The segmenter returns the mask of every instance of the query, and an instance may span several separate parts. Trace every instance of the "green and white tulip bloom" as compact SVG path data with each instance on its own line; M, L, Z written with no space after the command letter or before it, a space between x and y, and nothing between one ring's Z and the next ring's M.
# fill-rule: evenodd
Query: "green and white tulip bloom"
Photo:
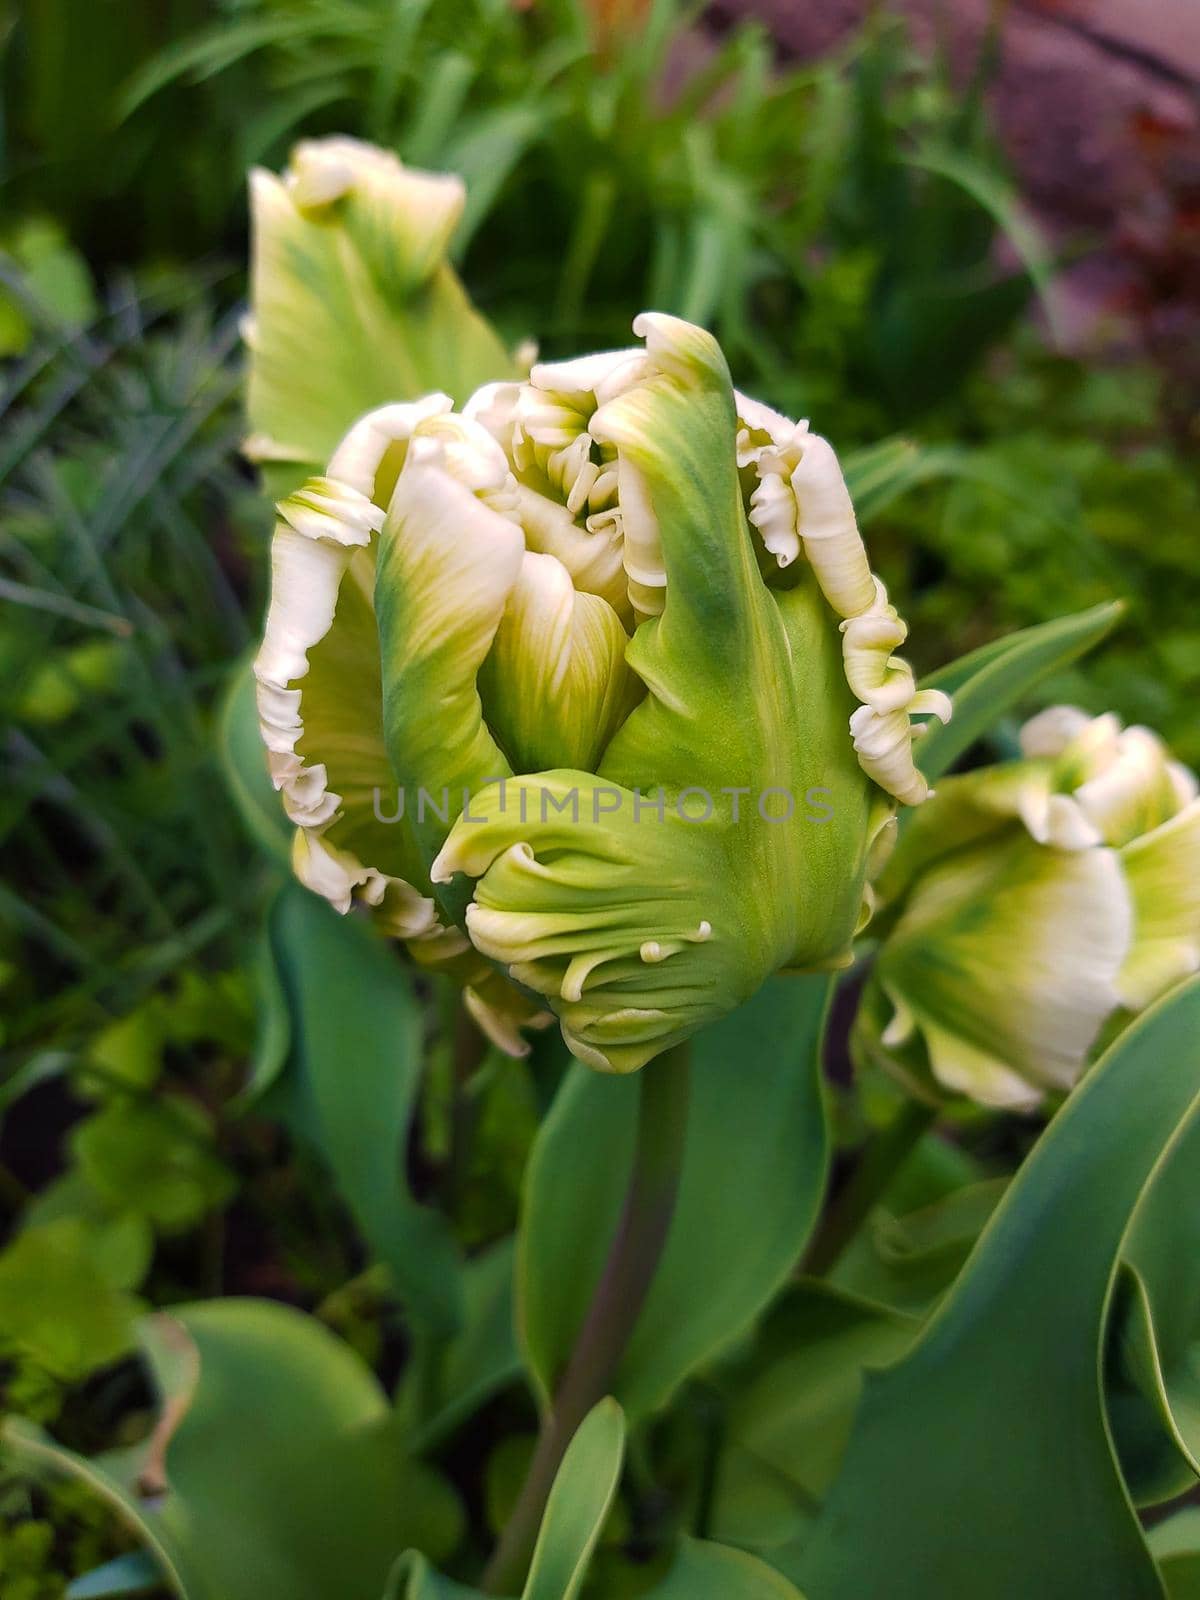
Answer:
M964 1094L988 1106L1033 1109L1050 1090L1067 1091L1077 1081L1099 1037L1200 967L1200 807L1195 776L1175 761L1152 731L1058 706L1030 720L1021 732L1022 759L942 781L935 797L912 819L876 884L882 942L856 1026L856 1045L865 1058L881 1061L923 1097Z
M634 324L645 346L535 367L527 381L489 383L456 412L445 394L379 408L355 422L320 475L279 503L270 612L257 668L263 736L296 836L296 872L343 911L361 902L422 961L455 963L475 1015L507 1048L519 1048L518 1027L548 1009L576 1056L602 1070L629 1072L749 997L774 971L842 966L867 913L869 858L888 837L895 801L920 802L927 788L913 762L914 715L949 715L944 695L921 694L896 650L906 631L869 566L837 459L825 440L734 392L718 343L698 327L649 313Z

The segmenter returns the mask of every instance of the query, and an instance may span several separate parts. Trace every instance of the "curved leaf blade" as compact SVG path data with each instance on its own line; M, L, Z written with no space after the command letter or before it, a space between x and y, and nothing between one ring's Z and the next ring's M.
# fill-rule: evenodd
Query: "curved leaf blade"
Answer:
M586 1576L589 1562L616 1494L624 1452L625 1420L621 1409L613 1399L604 1399L589 1413L571 1441L550 1494L522 1600L575 1600Z
M831 1491L800 1571L812 1600L859 1600L863 1594L886 1593L891 1600L925 1600L929 1593L970 1594L973 1600L1061 1600L1062 1595L1120 1594L1123 1600L1161 1600L1162 1588L1117 1467L1101 1392L1100 1351L1105 1317L1123 1236L1142 1192L1200 1098L1200 979L1177 989L1130 1027L1088 1076L1047 1130L1017 1176L952 1291L904 1360L870 1377L843 1468ZM1070 1471L1062 1470L1062 1449L1070 1440Z
M943 775L974 741L1023 698L1040 679L1074 661L1101 640L1117 622L1124 611L1123 602L1109 602L1076 614L1032 627L984 646L924 679L920 687L941 689L953 697L954 715L948 724L930 726L918 742L915 751L918 767L931 781Z
M666 1578L646 1595L645 1600L805 1600L798 1590L780 1574L760 1560L742 1551L713 1542L684 1539L674 1563Z
M422 1016L407 973L394 952L363 922L339 915L297 883L283 887L269 915L268 937L291 1020L288 1079L299 1100L298 1121L324 1156L373 1254L390 1268L408 1313L418 1324L442 1333L451 1333L462 1320L462 1290L459 1255L447 1218L413 1199L404 1180L404 1150L422 1070Z

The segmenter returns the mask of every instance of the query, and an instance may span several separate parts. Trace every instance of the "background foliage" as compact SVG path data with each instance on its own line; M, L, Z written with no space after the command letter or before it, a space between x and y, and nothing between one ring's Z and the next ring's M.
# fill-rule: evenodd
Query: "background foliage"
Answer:
M387 1043L356 1041L358 1099L345 1095L344 1040L321 1033L322 1004L344 1008L353 970L323 908L281 883L268 812L248 831L220 765L242 725L222 697L262 615L269 515L239 459L245 167L281 164L296 137L343 130L390 145L410 162L462 172L470 194L455 254L474 296L512 343L535 335L548 355L627 341L630 314L649 304L711 325L745 388L856 449L856 492L883 575L911 623L917 666L929 670L1005 632L1127 596L1128 615L1084 676L1065 650L1035 691L1154 723L1192 764L1200 761L1200 646L1192 615L1200 558L1200 489L1186 445L1164 427L1164 380L1148 361L1104 365L1063 355L1054 345L1055 266L1016 201L987 123L987 57L970 83L919 57L884 17L839 61L794 70L755 26L708 32L674 0L624 10L570 0L224 0L92 5L34 0L5 29L0 310L4 430L0 450L0 864L0 1198L9 1240L0 1255L0 1376L6 1408L45 1425L80 1459L144 1436L152 1398L132 1353L140 1338L168 1396L184 1381L140 1313L228 1295L264 1295L316 1314L192 1304L181 1324L232 1371L266 1338L285 1350L275 1382L303 1384L322 1323L357 1362L328 1403L403 1429L406 1451L383 1452L423 1515L411 1541L461 1573L505 1518L535 1422L517 1373L552 1371L583 1280L568 1270L580 1239L541 1188L559 1164L574 1171L590 1083L572 1081L538 1135L564 1065L548 1041L525 1063L487 1056L467 1090L456 1078L447 993L413 985L377 948L362 958L392 1019ZM756 1551L802 1582L798 1551L845 1442L860 1380L844 1349L879 1362L901 1351L963 1262L1030 1132L966 1115L953 1143L929 1142L832 1285L794 1285L750 1331L803 1245L826 1166L825 1135L792 1177L768 1248L684 1349L664 1338L619 1394L628 1411L627 1486L591 1518L602 1592L761 1593L700 1541L682 1547L671 1572L657 1554L677 1528ZM1165 1295L1144 1227L1125 1255L1110 1381L1126 1471L1154 1502L1187 1484L1153 1417L1186 1415L1197 1321L1176 1305L1161 1393L1137 1358L1139 1293ZM0 1479L0 1575L14 1600L62 1595L66 1576L114 1559L138 1576L131 1537L77 1481L37 1489L19 1474ZM522 1314L523 1348L512 1339L513 1232L527 1166L524 1237L562 1292ZM837 1098L837 1138L852 1145L886 1109L890 1090L868 1082ZM288 1574L199 1574L195 1584L273 1583L304 1595L324 1570L301 1552ZM737 1218L707 1219L699 1189L685 1191L714 1250L739 1258ZM453 1592L415 1556L392 1590L419 1599ZM590 1174L583 1220L607 1217L616 1164ZM625 1426L607 1417L585 1443L619 1463ZM678 1305L707 1284L686 1260L662 1290ZM196 1482L198 1515L228 1519L221 1483ZM268 1479L289 1450L287 1434L252 1441ZM760 1099L761 1115L824 1130L819 1115ZM1032 1169L998 1225L1041 1203ZM702 1114L729 1137L717 1071ZM1163 1559L1186 1585L1190 1548L1164 1539ZM111 1467L110 1501L129 1497L129 1464ZM365 1491L356 1558L375 1548ZM681 1402L649 1429L642 1418L683 1385ZM1102 1276L1122 1252L1120 1237L1096 1247ZM625 1139L615 1105L599 1154ZM782 1352L800 1342L809 1357L800 1379ZM775 1090L818 1097L812 1073ZM798 1423L780 1455L779 1418Z

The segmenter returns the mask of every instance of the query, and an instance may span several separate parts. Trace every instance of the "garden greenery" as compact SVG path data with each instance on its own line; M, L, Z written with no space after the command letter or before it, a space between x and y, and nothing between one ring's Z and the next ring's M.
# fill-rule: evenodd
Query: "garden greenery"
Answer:
M254 2L124 78L117 139L133 139L186 84L239 138L200 140L205 204L220 211L220 160L258 159L304 128L283 169L253 171L249 312L224 314L221 274L147 273L103 302L63 234L35 220L9 238L10 457L3 465L7 749L15 779L5 803L6 1152L45 1116L71 1124L49 1182L23 1155L0 1178L16 1224L0 1256L0 1361L5 1393L0 1578L14 1598L162 1593L188 1600L475 1600L484 1595L711 1600L1189 1596L1199 1592L1200 1526L1181 1502L1200 1476L1200 1202L1200 810L1189 745L1119 719L1153 700L1145 651L1121 634L1120 561L1036 592L988 585L988 539L1073 526L1071 508L1039 506L1026 467L1059 455L1027 410L1064 367L1010 346L1018 377L989 392L978 366L1048 274L996 171L978 96L898 64L892 35L868 38L850 69L772 77L762 36L737 29L672 103L657 92L681 19L658 3L624 54L587 9ZM1191 492L1157 446L1126 470L1177 509ZM1084 405L1070 450L1085 502L1118 470L1088 451ZM238 441L276 509L274 530L231 455ZM1135 623L1151 616L1155 576L1131 569ZM787 178L800 116L811 156L804 186ZM1019 272L992 268L998 226L1018 244ZM997 625L953 613L958 581ZM245 82L269 85L271 106L237 107ZM922 448L889 436L919 418Z

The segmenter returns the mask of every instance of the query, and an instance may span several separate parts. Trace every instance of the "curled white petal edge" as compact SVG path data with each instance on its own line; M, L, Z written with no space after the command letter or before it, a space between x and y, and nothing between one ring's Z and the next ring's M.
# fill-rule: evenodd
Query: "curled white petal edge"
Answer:
M401 937L419 937L437 927L436 904L404 881L389 876L321 837L338 815L342 797L330 789L324 763L307 764L297 748L304 729L301 682L309 668L309 652L324 638L333 622L340 585L356 549L366 547L383 522L384 513L371 499L375 478L388 448L411 438L418 425L452 410L451 399L436 393L417 402L384 406L357 420L335 452L328 472L279 503L279 518L272 543L272 596L254 669L261 735L268 752L268 769L290 820L297 825L292 862L298 878L344 914L356 898L376 908L386 905L389 930Z

